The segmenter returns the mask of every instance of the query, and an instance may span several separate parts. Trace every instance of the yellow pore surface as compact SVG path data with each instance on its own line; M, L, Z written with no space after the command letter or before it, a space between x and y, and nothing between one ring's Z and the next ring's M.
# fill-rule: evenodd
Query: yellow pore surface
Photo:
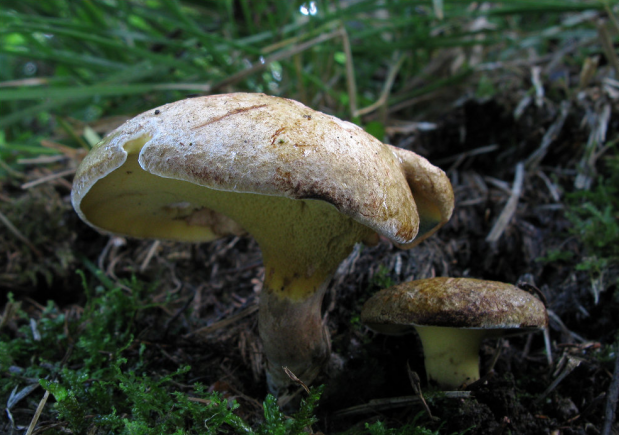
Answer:
M88 220L97 227L113 233L136 237L198 242L210 241L227 234L239 234L244 230L252 235L261 247L265 266L265 284L272 292L293 300L303 300L313 293L335 270L340 262L348 255L355 243L370 238L374 232L339 212L329 203L317 200L300 200L255 194L220 191L178 180L157 176L144 171L138 163L138 155L144 141L134 141L124 146L129 155L123 165L95 183L79 205Z

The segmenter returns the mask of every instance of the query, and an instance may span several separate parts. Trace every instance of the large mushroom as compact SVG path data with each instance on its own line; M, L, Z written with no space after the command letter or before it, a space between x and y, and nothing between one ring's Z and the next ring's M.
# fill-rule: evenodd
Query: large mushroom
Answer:
M331 276L356 243L375 241L379 233L405 249L413 246L434 232L449 219L453 208L453 194L450 183L443 172L412 152L384 144L355 125L311 109L295 101L261 94L238 93L186 99L150 110L126 122L95 146L79 166L73 183L72 202L81 219L102 232L137 237L196 242L211 241L224 235L250 233L262 249L265 277L260 299L259 330L268 362L267 377L271 390L277 391L291 383L281 368L286 366L303 381L310 383L330 356L330 339L322 321L321 302Z
M508 334L520 334L545 328L548 323L548 316L543 302L531 294L515 286L501 282L464 278L438 277L407 282L380 291L367 300L361 312L361 321L377 332L392 335L405 334L413 329L417 332L423 347L425 367L428 380L435 382L443 389L455 389L463 385L472 383L480 378L479 363L479 351L482 340L489 337L498 337Z

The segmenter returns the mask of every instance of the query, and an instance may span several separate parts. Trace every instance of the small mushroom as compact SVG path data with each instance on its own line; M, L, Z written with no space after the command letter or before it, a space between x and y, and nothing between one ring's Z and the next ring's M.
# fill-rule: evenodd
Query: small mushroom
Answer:
M408 333L413 327L422 342L426 372L429 381L435 381L441 389L451 390L480 379L479 364L479 351L482 340L489 337L498 337L508 334L524 333L544 328L548 325L548 317L544 304L533 295L512 285L499 282L465 278L438 277L404 283L380 291L367 300L361 312L361 321L379 333L396 335Z
M291 383L281 367L286 366L303 381L310 384L330 355L330 340L321 315L321 303L331 276L356 243L376 241L379 233L403 248L411 247L433 233L449 219L453 208L453 194L450 182L442 171L414 153L382 143L355 125L313 110L295 101L261 94L237 93L186 99L150 110L130 120L111 133L92 149L78 168L73 184L72 203L80 218L102 232L138 237L194 242L210 241L225 235L250 233L261 247L265 269L265 278L260 298L259 329L268 363L267 376L272 392Z

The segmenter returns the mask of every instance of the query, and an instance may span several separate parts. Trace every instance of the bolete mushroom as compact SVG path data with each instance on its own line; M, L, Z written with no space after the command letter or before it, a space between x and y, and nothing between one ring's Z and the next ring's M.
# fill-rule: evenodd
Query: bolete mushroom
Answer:
M273 392L291 383L281 368L285 365L304 382L311 382L330 355L330 340L322 321L321 304L330 277L357 242L376 240L379 233L404 248L411 247L434 232L449 219L453 208L453 192L445 173L414 153L382 143L355 125L311 109L295 101L261 94L237 93L187 99L159 107L138 115L112 132L90 151L77 170L72 191L72 205L83 220L103 232L137 237L196 242L210 241L225 235L250 233L261 247L266 275L260 297L259 330L268 364L267 379Z
M510 333L524 333L544 328L548 322L547 312L543 303L533 295L515 286L501 282L464 278L439 277L407 282L380 291L367 300L361 312L361 321L377 332L394 335L407 333L414 328L422 343L426 373L429 381L434 381L442 388L448 390L472 383L480 378L479 363L479 351L482 340L488 337L497 337Z

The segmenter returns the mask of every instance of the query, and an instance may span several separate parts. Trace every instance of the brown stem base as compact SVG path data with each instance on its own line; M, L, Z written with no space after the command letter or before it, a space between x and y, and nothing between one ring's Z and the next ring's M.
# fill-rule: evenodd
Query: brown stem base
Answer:
M293 301L285 297L281 297L266 287L262 291L260 298L259 323L259 330L265 355L267 359L267 381L270 392L277 395L293 383L281 367L286 367L303 382L309 385L316 377L329 359L331 346L328 332L322 323L321 305L326 287L326 282L310 297L301 301Z

